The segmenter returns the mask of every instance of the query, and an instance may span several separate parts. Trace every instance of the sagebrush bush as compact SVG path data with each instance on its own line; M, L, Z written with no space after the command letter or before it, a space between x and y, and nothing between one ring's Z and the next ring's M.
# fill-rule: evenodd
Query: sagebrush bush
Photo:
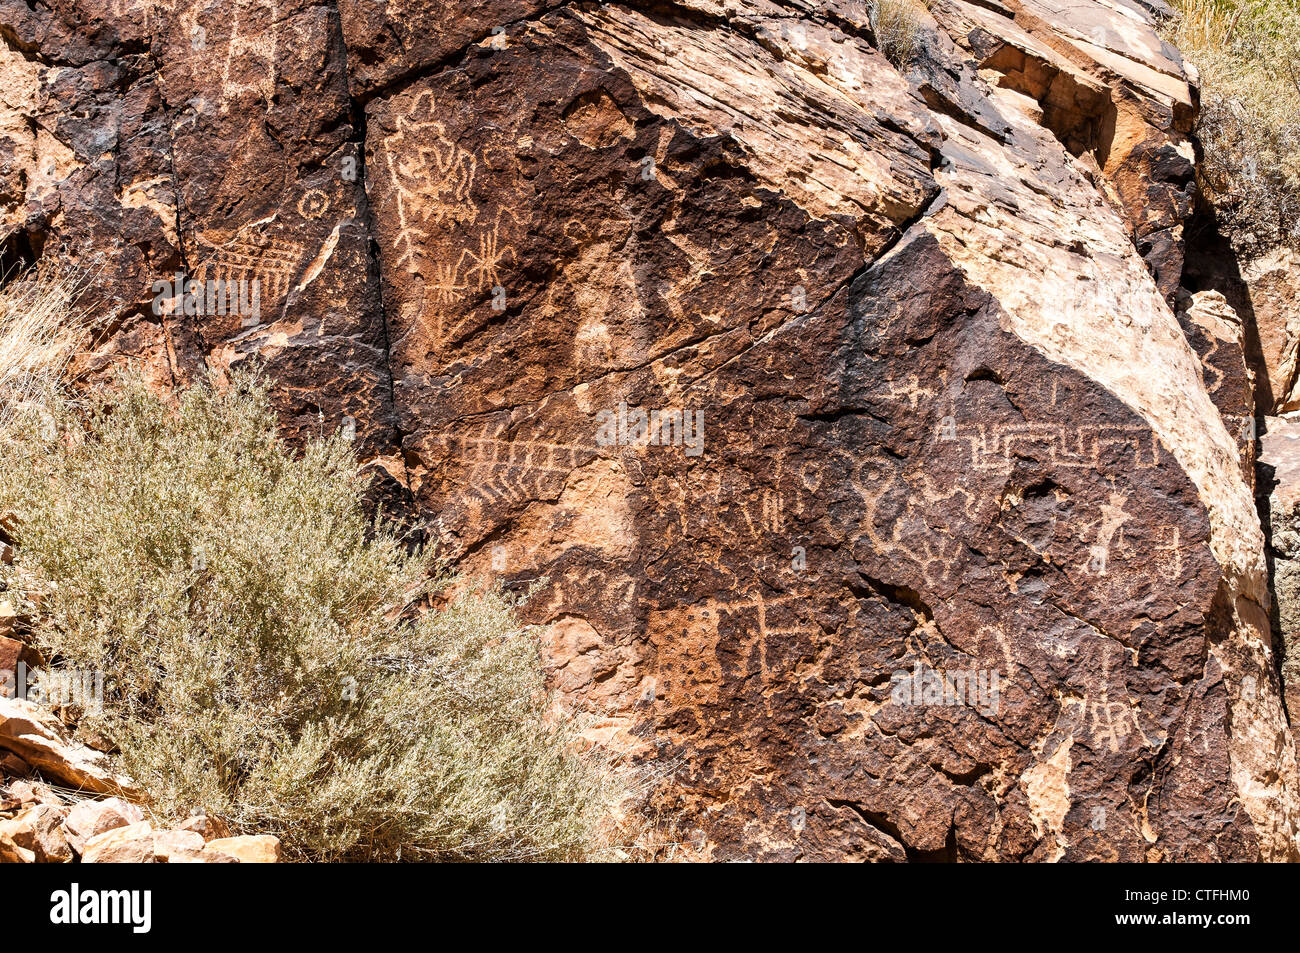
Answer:
M15 563L3 570L11 589L27 593L35 637L65 667L104 670L108 682L102 714L86 713L84 724L117 744L116 762L148 793L153 811L166 817L201 807L247 832L274 832L291 855L314 859L580 859L599 855L611 830L607 821L623 794L610 763L594 751L580 752L570 724L550 716L535 633L520 628L507 601L493 591L463 594L430 612L429 599L446 581L428 554L406 550L391 528L367 518L360 502L363 482L349 444L341 437L318 439L297 453L278 438L265 383L243 375L227 388L195 386L166 403L130 376L108 391L73 401L51 389L38 410L19 409L0 435L0 512L18 516Z
M1202 107L1196 130L1204 151L1199 180L1204 194L1215 209L1225 233L1242 254L1253 257L1281 244L1300 244L1300 6L1293 0L1174 0L1178 15L1171 27L1169 36L1201 73Z

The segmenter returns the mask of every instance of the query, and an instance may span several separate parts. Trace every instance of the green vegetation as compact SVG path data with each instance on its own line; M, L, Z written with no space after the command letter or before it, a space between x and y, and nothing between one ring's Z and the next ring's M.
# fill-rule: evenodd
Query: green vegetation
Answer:
M278 438L265 382L243 375L227 387L197 386L164 400L128 375L111 388L74 399L56 385L60 358L37 359L38 343L14 348L31 358L0 432L0 514L16 515L14 564L0 569L9 598L20 598L41 648L62 666L106 672L104 710L83 712L81 725L116 743L115 763L147 792L153 812L167 818L202 806L243 833L274 832L292 857L308 859L576 860L604 857L615 834L611 820L625 794L607 757L581 748L570 720L554 717L544 686L536 633L518 626L508 601L495 592L461 594L432 609L450 583L427 553L407 551L391 528L367 518L359 501L364 487L349 443L336 435L295 451ZM32 340L58 352L65 337L30 333L31 322L9 321ZM59 307L50 306L46 331L57 331Z

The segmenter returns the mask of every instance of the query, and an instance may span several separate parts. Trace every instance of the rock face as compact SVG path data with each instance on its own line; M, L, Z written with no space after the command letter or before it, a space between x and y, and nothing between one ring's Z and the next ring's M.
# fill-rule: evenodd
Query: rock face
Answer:
M882 54L871 4L849 0L721 0L604 4L503 0L54 0L43 6L0 0L0 231L11 259L58 254L95 271L88 302L107 318L88 372L136 356L163 386L259 356L277 379L284 424L298 434L351 425L386 499L428 519L431 538L467 571L541 589L523 612L543 624L554 683L570 706L599 714L593 734L672 770L655 795L704 857L770 859L1297 860L1296 764L1270 639L1268 579L1252 488L1254 386L1244 319L1223 300L1181 292L1193 182L1194 93L1179 55L1156 35L1160 0L937 0L914 9L915 55ZM197 281L258 281L257 307L153 309L157 285L179 272Z

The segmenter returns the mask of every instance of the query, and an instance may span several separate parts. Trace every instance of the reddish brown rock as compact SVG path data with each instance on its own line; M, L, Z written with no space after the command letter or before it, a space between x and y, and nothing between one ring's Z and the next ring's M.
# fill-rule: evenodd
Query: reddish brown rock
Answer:
M200 834L203 841L209 841L217 839L230 837L231 833L228 826L221 818L203 813L199 813L191 816L177 826L178 830Z
M40 666L43 660L39 652L31 646L18 640L0 635L0 692L4 692L4 686L8 684L6 678L12 679L15 685L9 688L9 693L13 692L16 686L19 663L23 663L29 670Z
M19 778L25 777L31 772L31 767L22 759L11 753L5 753L0 759L0 776Z

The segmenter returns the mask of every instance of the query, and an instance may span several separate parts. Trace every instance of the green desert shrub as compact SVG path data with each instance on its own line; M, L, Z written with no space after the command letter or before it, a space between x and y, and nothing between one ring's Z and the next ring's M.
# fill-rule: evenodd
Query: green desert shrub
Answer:
M349 444L340 436L318 439L296 452L278 438L265 383L243 375L227 387L195 386L164 402L133 377L75 402L52 389L14 414L0 435L0 512L17 515L14 564L2 570L10 590L24 593L39 645L63 667L103 670L107 681L102 712L86 711L81 724L116 744L116 762L148 795L153 810L166 818L200 806L246 832L274 832L290 855L306 859L568 860L601 857L613 831L609 819L623 795L609 760L579 748L572 724L551 715L535 632L519 627L508 600L493 591L463 594L429 609L447 581L428 554L405 549L394 530L367 517L360 500L364 485Z
M1169 36L1201 73L1202 105L1197 131L1205 153L1199 178L1204 193L1218 214L1223 229L1241 253L1251 256L1281 244L1300 244L1300 5L1294 0L1174 0L1178 15L1171 27Z

